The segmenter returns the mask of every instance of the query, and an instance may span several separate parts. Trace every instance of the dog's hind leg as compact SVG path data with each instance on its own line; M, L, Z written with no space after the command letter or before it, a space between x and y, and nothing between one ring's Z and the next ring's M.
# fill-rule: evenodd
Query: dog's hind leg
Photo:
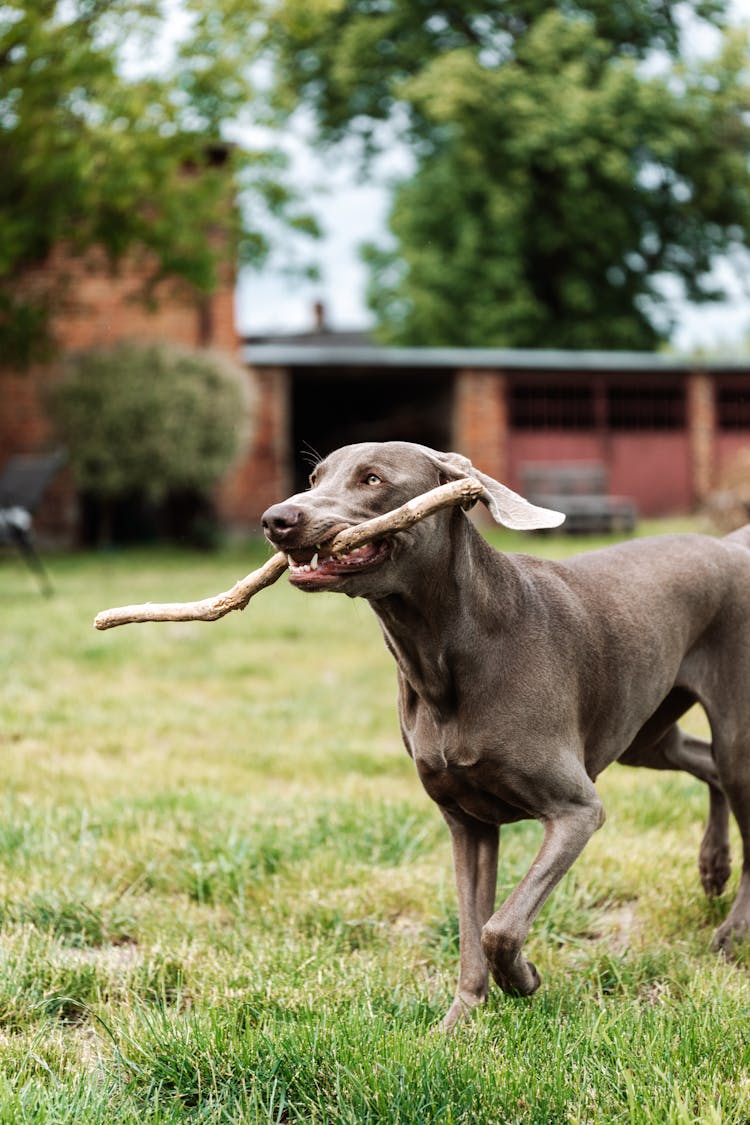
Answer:
M707 896L716 897L724 890L731 871L731 862L729 844L729 805L720 781L711 743L686 733L672 719L683 712L695 700L687 693L676 688L639 734L631 746L619 760L621 764L663 770L678 770L688 773L707 784L709 792L709 810L706 826L699 851L698 866L702 885ZM662 729L662 722L668 722L666 729Z
M709 812L699 851L698 865L702 885L707 897L717 897L724 890L731 871L729 840L729 804L721 786L710 742L687 734L675 724L650 747L641 746L627 752L620 760L621 764L655 769L684 771L706 783L709 793Z
M750 746L747 737L743 737L730 747L720 745L716 738L714 745L721 782L732 812L736 819L741 836L743 852L742 872L736 897L726 920L715 932L712 948L730 955L735 937L750 937L750 770Z
M725 888L731 872L731 858L729 842L729 804L723 791L719 788L709 785L709 813L699 852L698 864L701 881L707 897L718 897Z

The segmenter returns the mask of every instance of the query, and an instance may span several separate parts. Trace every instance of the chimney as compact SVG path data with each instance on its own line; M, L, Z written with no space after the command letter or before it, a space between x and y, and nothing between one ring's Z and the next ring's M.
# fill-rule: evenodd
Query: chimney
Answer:
M326 311L324 301L318 300L313 303L313 324L315 332L322 333L328 331L326 320Z

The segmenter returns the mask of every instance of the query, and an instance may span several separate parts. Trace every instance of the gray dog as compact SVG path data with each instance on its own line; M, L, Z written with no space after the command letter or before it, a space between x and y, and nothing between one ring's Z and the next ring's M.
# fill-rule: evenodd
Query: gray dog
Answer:
M538 972L521 952L531 925L543 903L605 818L593 780L611 762L687 771L709 785L710 811L698 861L706 894L720 894L729 876L728 807L738 820L745 852L739 892L728 916L715 935L714 948L730 952L732 937L750 931L750 772L748 768L750 648L750 527L721 540L699 535L668 535L593 551L561 564L501 553L490 547L459 508L448 509L393 537L335 558L325 548L339 530L390 510L445 481L472 474L484 485L483 499L498 522L517 528L549 527L562 521L560 514L538 508L477 470L462 456L401 442L351 444L330 455L312 472L310 489L268 509L262 520L267 539L289 556L291 584L305 591L333 590L369 600L397 664L401 731L426 791L437 803L451 831L459 902L460 972L455 1000L442 1022L448 1029L488 996L489 971L506 992L529 995L541 984ZM499 826L532 817L544 824L543 844L525 877L496 912L495 903ZM675 722L697 700L707 709L713 744L685 735Z

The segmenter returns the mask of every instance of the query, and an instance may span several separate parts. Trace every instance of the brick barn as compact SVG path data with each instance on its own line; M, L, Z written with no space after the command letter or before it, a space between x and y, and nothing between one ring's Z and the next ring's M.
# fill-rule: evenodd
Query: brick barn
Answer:
M144 281L153 273L154 263L146 251L134 251L124 257L115 268L97 248L80 255L58 245L44 263L28 269L23 284L40 293L63 278L67 297L52 317L50 330L58 355L113 345L121 341L166 342L188 348L210 348L238 357L239 340L234 325L234 270L225 265L214 293L202 295L176 278L160 282L150 302L143 301ZM58 362L37 363L25 370L16 370L4 364L0 355L0 471L9 456L46 451L57 443L44 405L47 388L59 378L61 366ZM64 469L45 497L35 521L43 540L68 545L77 541L80 529L80 509L70 477Z
M252 448L218 488L217 507L222 523L234 533L258 533L260 515L267 505L305 486L311 460L346 442L397 438L463 451L481 468L521 491L523 466L536 462L598 462L607 468L609 492L634 498L642 516L687 513L700 504L739 449L750 444L750 360L694 361L641 353L518 351L487 349L389 349L372 346L362 334L329 332L320 316L316 330L301 336L249 341L241 348L234 326L234 277L228 268L216 293L207 299L167 282L157 304L147 307L137 299L145 265L137 255L123 262L115 275L95 251L85 257L66 257L62 249L44 268L68 273L74 298L53 325L61 352L135 338L171 341L185 346L217 348L243 360L255 389L256 415ZM54 364L22 373L0 369L0 469L10 454L48 450L55 440L43 408L45 383L56 377ZM62 473L37 516L41 531L59 543L75 543L80 530L80 511L71 481Z
M260 390L261 421L253 451L223 491L223 509L228 523L253 529L264 506L306 485L310 458L350 441L402 438L465 453L483 469L520 491L523 465L542 462L597 462L606 466L610 493L633 497L642 516L688 513L700 504L739 449L750 444L750 360L694 361L644 353L525 351L485 349L386 349L368 346L359 339L321 332L300 338L246 344L243 354Z
M56 244L44 259L29 264L18 280L19 291L47 303L51 311L48 329L54 358L47 362L37 362L20 371L0 353L0 473L9 456L50 451L58 443L45 407L47 392L62 375L66 354L112 346L124 341L171 344L188 349L209 348L239 361L239 340L235 326L234 294L236 279L235 264L219 223L202 232L217 252L216 282L213 292L204 294L177 276L164 276L159 260L145 247L131 248L114 263L99 246L78 251L74 242ZM41 539L64 546L80 541L82 526L86 521L69 472L63 469L46 493L34 522ZM223 144L212 144L203 153L212 168L227 169L227 209L234 209L234 186L228 170L229 149ZM184 176L195 176L195 167L186 162Z

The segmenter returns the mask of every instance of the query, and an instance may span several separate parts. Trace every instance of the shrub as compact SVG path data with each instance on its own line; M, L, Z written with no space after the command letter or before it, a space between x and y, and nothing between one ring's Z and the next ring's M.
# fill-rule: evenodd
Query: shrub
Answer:
M189 496L204 502L241 450L247 432L250 413L247 373L223 357L209 351L187 351L159 344L122 343L113 348L88 351L71 358L65 377L53 393L51 406L79 490L100 503L100 536L110 537L116 504L136 498L156 506L172 498Z

